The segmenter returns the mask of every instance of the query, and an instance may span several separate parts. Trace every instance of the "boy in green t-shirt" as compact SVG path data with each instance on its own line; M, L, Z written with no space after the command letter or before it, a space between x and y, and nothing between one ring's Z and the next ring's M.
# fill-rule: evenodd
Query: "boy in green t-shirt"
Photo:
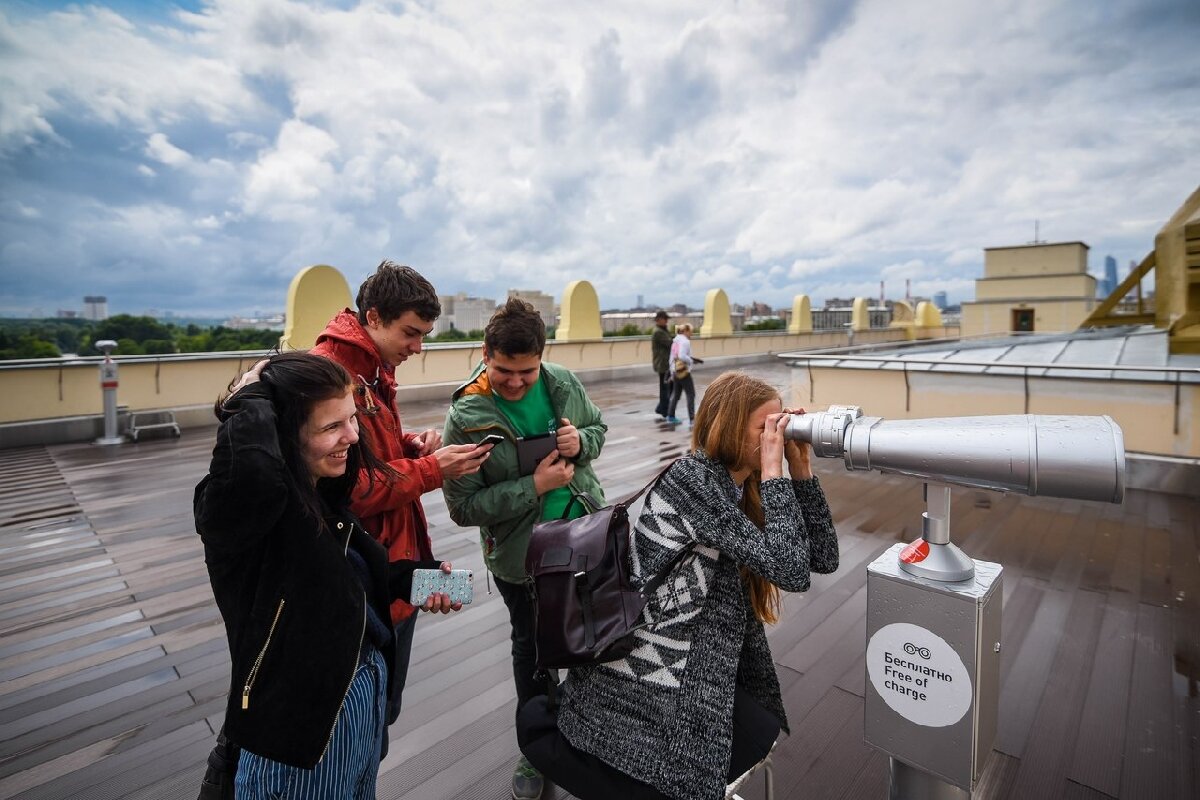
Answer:
M541 520L561 517L569 506L571 517L585 513L580 503L571 503L574 494L587 493L603 504L604 496L591 465L603 446L607 427L576 376L564 367L542 361L546 329L536 310L525 302L511 297L494 315L485 330L483 358L466 383L454 392L443 435L444 444L477 443L491 433L505 438L493 447L479 472L445 481L443 491L451 518L461 526L479 526L485 563L493 576L510 614L513 667L519 707L533 696L546 693L546 685L536 679L533 609L526 590L525 558L532 526ZM532 474L521 474L515 441L520 437L542 435L554 431L556 448L540 460ZM543 779L522 756L512 777L512 796L518 800L532 800L541 796Z

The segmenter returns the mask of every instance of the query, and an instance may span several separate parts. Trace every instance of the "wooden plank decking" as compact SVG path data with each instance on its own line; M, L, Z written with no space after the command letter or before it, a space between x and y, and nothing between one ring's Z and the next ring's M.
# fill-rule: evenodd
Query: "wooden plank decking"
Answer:
M214 430L186 430L182 438L108 448L80 445L0 451L0 798L194 798L205 757L220 721L229 671L223 628L209 589L190 509L192 487L206 471ZM1200 560L1200 500L1132 491L1122 506L954 490L953 537L971 556L1003 563L1006 570L1000 722L997 739L976 798L1189 798L1197 796L1200 761ZM841 534L842 566L836 575L815 577L811 592L787 598L785 617L770 633L793 730L776 756L776 798L880 798L886 795L887 758L863 744L865 565L895 541L916 537L923 508L920 483L908 479L847 473L838 461L817 464ZM517 754L512 728L513 698L504 603L478 582L476 604L458 615L420 619L402 715L391 731L391 751L381 768L378 796L390 799L507 798L509 770ZM611 429L597 469L612 498L631 491L686 447L688 431L667 429L653 419L653 380L589 386ZM424 499L439 557L480 570L476 532L451 523L439 492ZM406 424L413 430L440 424L444 407L426 402L405 407ZM779 364L752 369L785 388L789 373ZM757 779L742 794L756 800L762 792Z

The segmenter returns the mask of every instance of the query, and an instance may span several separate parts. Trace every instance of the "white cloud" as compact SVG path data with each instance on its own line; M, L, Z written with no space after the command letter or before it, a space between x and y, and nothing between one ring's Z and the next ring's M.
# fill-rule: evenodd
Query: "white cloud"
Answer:
M244 209L250 214L261 214L271 220L299 220L315 216L324 204L319 198L324 190L335 189L336 171L330 159L338 150L338 143L327 131L293 119L284 124L274 148L263 153L250 170L245 187Z
M0 228L0 264L32 297L40 275L74 259L93 265L154 263L161 276L193 276L198 263L226 263L227 275L199 305L244 303L245 285L282 295L295 268L320 261L341 265L353 284L385 256L407 261L435 277L440 289L498 296L517 282L558 295L571 279L592 279L605 306L702 301L706 289L722 285L735 303L758 299L786 306L794 294L876 297L881 277L898 297L907 278L916 292L969 296L982 265L982 247L1027 242L1038 219L1042 238L1088 241L1094 255L1139 260L1200 173L1199 85L1200 14L1191 0L943 2L732 0L701 6L681 0L568 7L552 0L346 4L281 0L210 0L195 10L136 23L99 4L48 13L25 7L0 11L0 164L17 176L0 194L47 211L38 224ZM72 209L171 208L188 225L167 237L162 215L132 214L147 230L125 229L125 240L101 235ZM145 296L131 307L166 306L170 300Z
M187 165L191 160L190 154L183 150L171 144L167 136L161 133L154 133L148 139L144 152L146 156L166 165L177 167Z

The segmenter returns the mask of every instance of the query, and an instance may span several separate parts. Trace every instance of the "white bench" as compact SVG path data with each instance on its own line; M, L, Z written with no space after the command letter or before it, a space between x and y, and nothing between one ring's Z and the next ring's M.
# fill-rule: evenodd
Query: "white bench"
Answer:
M132 440L136 442L141 432L149 430L170 430L174 437L179 437L181 433L173 411L166 410L162 411L147 411L133 412L130 419L129 434Z

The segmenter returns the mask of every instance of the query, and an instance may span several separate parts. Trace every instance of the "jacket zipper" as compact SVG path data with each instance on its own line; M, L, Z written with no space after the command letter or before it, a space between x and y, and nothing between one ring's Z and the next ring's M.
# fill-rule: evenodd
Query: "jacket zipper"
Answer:
M247 710L249 706L249 696L264 657L285 605L285 599L281 598L264 644L257 656L251 669L247 676L242 695L242 710Z
M357 670L359 654L361 650L367 622L367 607L368 599L364 589L363 596L363 607L362 620L358 642L355 652L355 659L347 685L334 717L327 740L326 744L317 763L322 761L329 748L340 714L350 690ZM344 557L347 553L350 538L355 524L351 523L344 546Z

